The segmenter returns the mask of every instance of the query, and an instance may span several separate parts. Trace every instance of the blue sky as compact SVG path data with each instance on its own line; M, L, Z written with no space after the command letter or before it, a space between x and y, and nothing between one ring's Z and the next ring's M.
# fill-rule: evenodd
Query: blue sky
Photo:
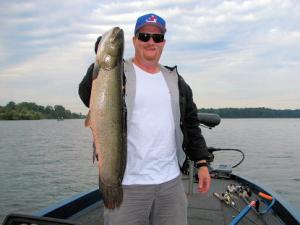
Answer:
M208 1L200 0L128 1L74 0L58 1L34 0L20 1L13 0L7 1L1 0L0 8L0 105L5 105L10 101L20 102L25 101L32 101L44 106L60 104L75 112L88 112L78 97L78 85L85 73L87 68L94 60L94 42L99 35L114 26L120 26L125 31L125 58L133 56L132 36L136 19L141 15L152 12L162 16L167 22L166 44L160 63L167 65L177 65L179 72L192 87L195 101L199 108L242 107L268 107L280 109L300 109L300 0L290 0Z

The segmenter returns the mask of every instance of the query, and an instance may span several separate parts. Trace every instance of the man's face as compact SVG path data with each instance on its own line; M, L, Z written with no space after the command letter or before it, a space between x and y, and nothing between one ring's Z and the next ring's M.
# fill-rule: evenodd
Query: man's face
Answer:
M148 62L158 62L162 53L165 44L165 40L162 42L158 43L154 42L152 36L149 41L146 42L140 41L136 35L134 38L133 36L133 42L135 49L135 58L141 62L147 61ZM138 33L160 34L162 34L161 30L157 27L149 25L146 25L140 29Z

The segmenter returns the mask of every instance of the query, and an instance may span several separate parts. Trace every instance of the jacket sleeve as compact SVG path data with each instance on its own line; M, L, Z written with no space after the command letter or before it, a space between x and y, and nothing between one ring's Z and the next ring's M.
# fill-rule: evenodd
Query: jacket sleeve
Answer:
M188 157L193 161L197 161L205 159L208 159L209 156L206 143L199 126L200 122L197 115L197 107L193 100L193 96L192 91L188 84L187 85L184 81L186 94L185 99L186 102L185 107L184 119L185 129L185 143L186 148L185 151Z
M91 64L88 69L86 73L86 74L82 80L79 85L79 88L78 93L82 101L85 105L87 107L89 107L89 103L90 99L92 84L92 77L94 64Z

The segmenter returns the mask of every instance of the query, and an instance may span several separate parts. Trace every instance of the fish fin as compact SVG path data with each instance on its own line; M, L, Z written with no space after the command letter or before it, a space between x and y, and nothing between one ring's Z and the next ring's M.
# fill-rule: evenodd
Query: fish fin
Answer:
M85 122L85 127L90 127L91 126L90 115L90 109L86 117Z
M96 151L96 146L94 141L93 144L93 165L95 161L95 158L98 162L99 158L98 160L98 155Z
M96 158L98 162L98 155L96 149L95 141L93 141L93 150L92 159L94 164L95 160ZM90 112L90 110L85 120L85 127L91 127ZM94 134L93 135L94 137Z
M100 68L99 63L98 65L97 60L94 64L93 71L92 79L94 80L95 79L99 76L98 75Z
M103 201L106 208L111 209L119 208L123 200L123 191L122 186L121 184L114 186L111 185L107 186L103 183L102 184L101 179L99 175L99 189L103 197Z

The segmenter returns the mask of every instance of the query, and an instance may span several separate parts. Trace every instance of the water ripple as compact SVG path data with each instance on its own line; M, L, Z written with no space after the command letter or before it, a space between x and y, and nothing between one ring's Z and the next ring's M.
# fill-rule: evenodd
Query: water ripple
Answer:
M39 121L0 121L0 202L0 222L9 212L28 213L40 209L61 200L92 188L97 187L98 183L97 165L92 165L92 150L91 143L92 137L89 129L84 128L82 120L66 120L59 122L52 120L43 120ZM254 120L242 119L236 120L224 119L219 126L212 130L202 129L203 133L209 146L242 149L247 157L241 166L235 169L236 173L258 182L265 186L275 188L277 192L300 209L300 189L299 166L300 156L299 152L300 146L299 134L300 130L300 119L288 120L284 119ZM224 154L217 155L216 162L233 164L239 160L240 156ZM282 127L289 127L289 129L282 129ZM299 125L294 126L295 122Z

